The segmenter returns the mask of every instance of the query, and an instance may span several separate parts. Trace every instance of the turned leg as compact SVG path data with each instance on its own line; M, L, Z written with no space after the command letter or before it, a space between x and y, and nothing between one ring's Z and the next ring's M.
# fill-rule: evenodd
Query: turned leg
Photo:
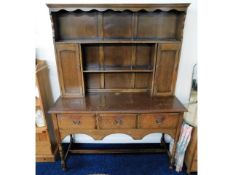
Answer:
M59 146L59 150L61 161L61 166L64 171L66 170L66 163L63 150L62 145L62 143L60 143Z
M57 118L56 114L52 114L52 119L54 131L55 136L57 145L58 145L58 148L61 160L61 165L63 170L66 170L66 164L64 156L64 154L62 145L61 141L62 143L61 139L60 134L58 129Z

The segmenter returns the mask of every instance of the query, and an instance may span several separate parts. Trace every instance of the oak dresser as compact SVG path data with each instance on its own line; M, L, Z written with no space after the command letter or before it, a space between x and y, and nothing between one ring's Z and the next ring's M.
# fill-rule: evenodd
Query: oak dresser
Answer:
M72 134L79 133L87 134L98 140L103 138L108 135L116 133L123 133L133 137L135 139L141 139L145 136L151 133L159 133L168 134L174 139L175 143L170 158L170 166L172 166L174 159L174 155L184 113L186 109L174 95L183 35L183 31L186 13L189 4L80 4L48 4L52 23L57 66L61 95L49 112L52 114L53 126L60 153L62 168L66 170L66 159L69 152L76 151L70 149L73 142ZM65 152L61 144L63 139L70 134L71 136L70 144L67 152Z

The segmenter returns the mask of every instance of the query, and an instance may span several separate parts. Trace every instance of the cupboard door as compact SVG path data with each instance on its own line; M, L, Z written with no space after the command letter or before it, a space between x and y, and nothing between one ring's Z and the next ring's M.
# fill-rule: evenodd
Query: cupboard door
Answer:
M178 65L179 61L179 57L180 45L179 43L175 44L160 44L158 45L156 65L155 68L154 80L154 84L153 95L165 95L163 96L169 95L173 95L176 83Z
M80 45L76 44L56 44L57 62L59 79L62 96L71 97L79 97L83 96L84 92L83 91L83 83L82 66L80 56Z

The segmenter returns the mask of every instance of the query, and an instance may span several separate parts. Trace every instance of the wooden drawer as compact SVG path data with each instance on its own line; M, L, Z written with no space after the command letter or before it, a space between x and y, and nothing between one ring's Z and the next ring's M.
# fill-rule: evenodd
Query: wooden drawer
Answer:
M99 119L99 125L100 129L115 129L119 128L124 129L136 128L136 114L100 114Z
M149 128L162 128L175 129L178 123L179 115L180 114L174 113L161 113L157 114L144 114L140 115L139 122L139 127L142 128L146 129Z
M57 116L58 122L58 124L59 128L64 129L78 128L79 129L95 129L96 127L96 123L95 114L60 114Z

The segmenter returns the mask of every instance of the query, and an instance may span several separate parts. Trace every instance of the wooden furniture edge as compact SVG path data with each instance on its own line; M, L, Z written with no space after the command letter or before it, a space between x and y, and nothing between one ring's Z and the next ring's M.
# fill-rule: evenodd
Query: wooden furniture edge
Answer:
M170 4L166 3L150 4L52 4L48 3L47 6L50 10L50 12L57 12L61 10L72 11L78 10L87 11L95 10L100 11L112 10L117 11L123 11L128 10L134 12L141 11L139 10L144 10L148 12L157 11L155 10L168 11L174 10L178 11L182 11L185 12L190 4L191 3L176 3Z

